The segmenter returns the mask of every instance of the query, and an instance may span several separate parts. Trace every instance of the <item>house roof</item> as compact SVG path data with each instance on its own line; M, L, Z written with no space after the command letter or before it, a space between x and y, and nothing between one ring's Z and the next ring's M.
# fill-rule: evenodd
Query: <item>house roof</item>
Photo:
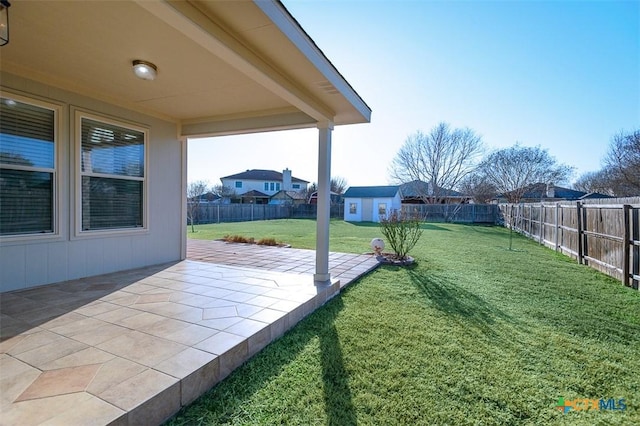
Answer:
M268 195L256 190L252 190L245 193L239 195L240 197L245 198L252 198L250 197L257 198L269 198L269 195Z
M399 186L360 186L358 187L349 187L344 194L344 198L390 198L395 197L399 190L400 190Z
M286 191L282 190L271 196L271 198L289 198L295 200L306 200L306 194L298 191Z
M283 181L282 172L279 172L271 170L256 169L246 170L246 171L231 175L220 178L223 179L237 179L246 180L269 181ZM292 182L303 183L308 183L308 181L298 178L292 176Z
M210 201L214 201L220 199L221 197L211 192L208 192L192 198L199 198L201 202L202 201L205 202Z
M403 198L419 198L423 196L433 195L434 191L431 191L430 185L429 183L417 180L402 184L400 188ZM465 197L462 193L451 189L441 188L437 191L439 197Z
M311 193L310 198L317 198L317 191L315 191ZM340 196L342 195L335 192L331 191L330 191L330 196Z
M179 124L180 137L198 137L255 132L270 130L317 127L318 123L332 122L336 125L369 122L371 110L283 5L279 0L220 1L214 0L188 1L61 1L12 1L10 43L2 47L3 86L21 89L20 81L14 75L80 94ZM153 62L157 67L157 78L153 81L141 81L132 73L132 61L137 59Z
M604 194L594 193L587 193L583 191L552 185L553 192L553 196L549 193L550 187L544 183L536 183L527 187L521 199L539 200L543 199L550 200L556 199L561 200L576 200L598 198L612 198L609 196ZM500 194L499 197L504 197L504 194Z
M587 193L579 198L582 200L589 199L614 198L616 198L609 195L595 192L589 192L591 193Z

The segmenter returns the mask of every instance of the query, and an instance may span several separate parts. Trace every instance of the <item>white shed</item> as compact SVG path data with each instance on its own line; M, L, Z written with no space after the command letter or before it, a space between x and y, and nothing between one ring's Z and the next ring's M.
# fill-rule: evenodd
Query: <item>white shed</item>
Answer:
M379 222L381 218L389 215L392 211L401 209L401 196L399 186L363 186L361 187L351 187L345 192L344 197L345 206L344 209L344 220L351 222Z

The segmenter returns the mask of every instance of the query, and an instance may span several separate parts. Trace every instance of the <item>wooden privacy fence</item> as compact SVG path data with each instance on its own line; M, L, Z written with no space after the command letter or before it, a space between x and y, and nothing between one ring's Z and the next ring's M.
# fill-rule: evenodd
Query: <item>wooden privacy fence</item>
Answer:
M415 215L422 218L428 222L444 222L467 223L488 223L493 224L497 223L498 215L498 206L494 204L402 204L402 212L411 215Z
M281 205L259 204L227 204L199 203L193 210L193 218L195 224L238 222L292 218L300 219L302 218L315 219L317 214L317 205L313 204ZM332 218L342 218L344 205L331 205L330 212ZM188 209L192 207L188 202Z
M503 204L499 206L505 225L557 251L577 259L579 263L588 265L622 281L624 285L639 290L640 274L640 198L628 198L624 199L608 199L571 202L547 203Z

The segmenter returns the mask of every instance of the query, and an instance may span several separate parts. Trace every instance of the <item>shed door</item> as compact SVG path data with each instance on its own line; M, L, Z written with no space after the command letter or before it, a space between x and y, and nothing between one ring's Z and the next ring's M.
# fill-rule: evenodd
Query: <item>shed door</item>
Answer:
M362 199L362 221L369 222L373 221L373 199L368 199L364 198L366 199Z

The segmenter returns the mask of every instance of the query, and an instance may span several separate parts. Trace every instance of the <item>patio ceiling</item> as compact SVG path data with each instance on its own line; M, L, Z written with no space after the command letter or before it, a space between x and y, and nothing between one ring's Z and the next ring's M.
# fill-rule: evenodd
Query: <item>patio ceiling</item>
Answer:
M10 43L2 48L0 68L4 71L179 123L182 137L208 136L316 126L318 122L331 121L337 125L369 122L371 110L278 1L157 1L14 1L10 9ZM156 81L141 81L133 75L131 63L134 59L150 61L159 68Z

